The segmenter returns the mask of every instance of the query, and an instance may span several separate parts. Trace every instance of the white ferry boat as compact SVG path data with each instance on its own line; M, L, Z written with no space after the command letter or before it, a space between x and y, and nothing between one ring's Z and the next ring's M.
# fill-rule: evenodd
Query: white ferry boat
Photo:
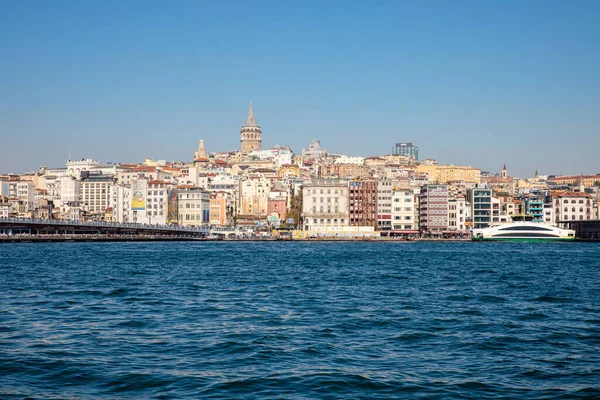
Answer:
M496 223L486 228L478 229L473 229L471 234L474 241L525 241L529 242L556 241L573 241L575 238L575 231L568 229L562 229L552 225L540 222L532 222L530 216L519 217L515 216L512 223Z

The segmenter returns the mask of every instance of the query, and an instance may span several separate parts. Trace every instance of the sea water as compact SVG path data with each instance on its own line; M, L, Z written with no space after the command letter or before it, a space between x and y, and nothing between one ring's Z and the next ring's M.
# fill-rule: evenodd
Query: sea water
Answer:
M0 398L390 398L413 397L450 398L543 398L600 397L600 245L591 243L423 243L186 242L182 243L45 243L0 245Z

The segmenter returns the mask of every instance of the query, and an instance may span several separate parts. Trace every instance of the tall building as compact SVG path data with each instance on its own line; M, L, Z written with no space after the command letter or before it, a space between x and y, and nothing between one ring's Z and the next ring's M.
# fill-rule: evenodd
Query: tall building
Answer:
M250 106L248 115L246 121L244 125L241 129L241 140L240 138L241 146L241 151L243 154L247 154L253 151L260 151L261 149L262 138L261 136L262 132L259 125L258 125L254 114L252 105L252 101L250 101Z
M349 225L354 226L374 226L377 222L377 181L373 180L363 180L357 179L349 181L349 188L348 192L349 202Z
M467 201L471 204L472 227L475 229L480 229L488 227L493 222L493 204L492 189L485 187L478 187L467 191ZM499 201L498 203L498 210L499 208Z
M415 197L413 193L410 189L398 189L393 190L392 196L393 206L391 214L393 222L392 229L398 231L409 231L417 229L417 224L415 216Z
M415 158L413 159L418 160L418 147L414 143L406 142L400 142L395 145L392 150L392 154L395 155L409 156Z
M426 185L421 188L421 192L419 196L419 210L420 230L440 233L448 229L448 185Z

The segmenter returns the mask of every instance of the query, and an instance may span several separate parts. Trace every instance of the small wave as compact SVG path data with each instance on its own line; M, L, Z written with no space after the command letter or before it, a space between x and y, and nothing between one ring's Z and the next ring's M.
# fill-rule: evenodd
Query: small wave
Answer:
M568 303L579 302L576 300L571 298L559 297L549 296L545 295L547 296L540 296L530 300L530 301L534 302L553 303Z

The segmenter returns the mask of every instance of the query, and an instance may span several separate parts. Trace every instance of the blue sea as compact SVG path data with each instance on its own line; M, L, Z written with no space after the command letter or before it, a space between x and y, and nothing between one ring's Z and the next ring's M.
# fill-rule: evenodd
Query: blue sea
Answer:
M112 399L117 398L284 398L289 399L490 398L548 399L557 398L600 398L600 243L453 243L431 242L365 243L241 242L185 242L179 243L35 243L0 245L0 398Z

